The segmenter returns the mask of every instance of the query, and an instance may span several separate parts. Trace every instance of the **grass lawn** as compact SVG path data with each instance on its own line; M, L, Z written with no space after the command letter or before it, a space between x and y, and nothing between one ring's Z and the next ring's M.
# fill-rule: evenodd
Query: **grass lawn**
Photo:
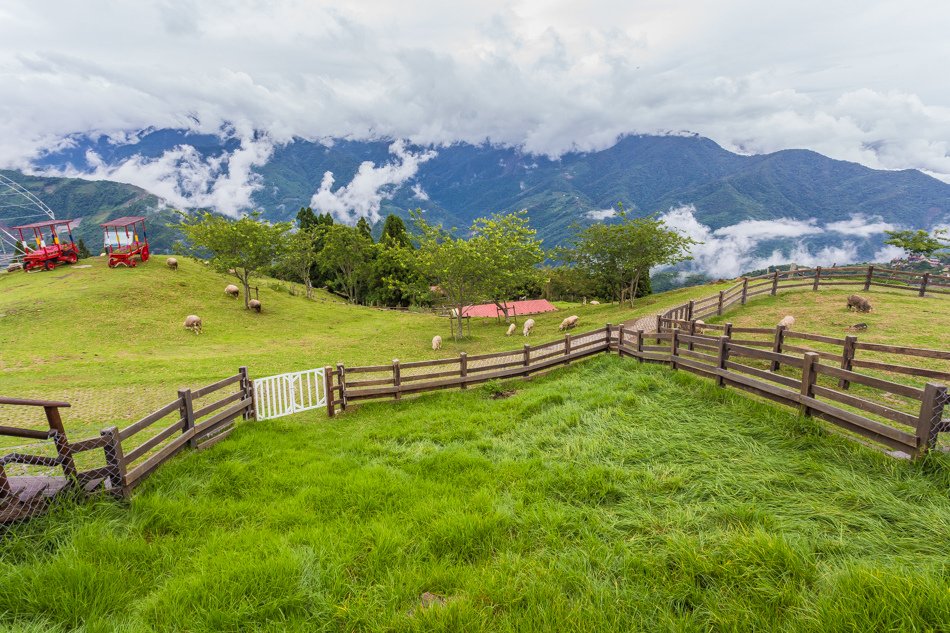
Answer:
M259 285L263 314L243 310L243 301L226 298L222 288L235 280L215 273L199 262L181 257L178 272L169 270L159 255L135 269L108 269L103 258L83 260L90 268L64 267L53 272L0 274L0 393L11 397L63 399L74 405L64 414L67 428L74 440L114 424L123 426L172 400L180 388L202 386L234 373L240 365L248 365L252 378L345 362L351 365L447 357L466 350L470 354L520 348L526 341L522 336L505 337L506 324L490 319L472 319L472 337L459 343L451 340L446 319L429 314L402 313L348 305L322 291L314 301L290 295L285 284L264 278ZM725 286L710 286L675 291L638 300L637 306L559 304L559 312L533 316L537 323L532 344L557 339L559 322L570 313L580 316L579 330L592 329L661 310ZM0 417L20 425L43 426L33 410L0 409ZM203 317L204 333L197 337L181 325L189 313ZM431 350L431 339L440 333L446 343L439 352Z
M916 463L898 461L826 432L811 421L688 374L605 356L533 380L507 383L518 392L508 399L491 399L487 388L432 394L398 403L366 404L329 422L321 413L245 425L210 451L184 454L159 469L126 506L107 501L68 507L20 527L0 540L0 621L15 631L274 631L375 630L516 631L741 630L828 631L945 630L950 620L950 464L944 454ZM444 596L446 604L418 608L424 591Z

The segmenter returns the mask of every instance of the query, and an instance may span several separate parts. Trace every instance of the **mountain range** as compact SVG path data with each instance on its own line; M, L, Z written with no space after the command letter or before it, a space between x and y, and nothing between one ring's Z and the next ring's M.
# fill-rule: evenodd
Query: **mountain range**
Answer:
M237 170L240 155L251 143L258 151L252 159L243 158L244 182L230 183L248 193L248 202L273 220L291 219L299 208L317 201L378 217L420 208L430 217L460 228L489 213L525 209L547 246L565 242L578 226L609 219L617 202L639 216L687 206L695 220L716 236L739 224L798 221L820 227L836 223L866 223L927 229L950 222L950 185L916 170L882 171L803 150L786 150L764 155L741 155L726 150L709 139L692 135L627 136L601 152L569 153L556 158L523 153L518 148L464 144L424 148L385 140L365 141L353 140L270 142L264 134L250 139L165 129L148 130L121 140L76 135L61 148L36 158L29 177L17 172L3 172L35 192L61 216L86 217L95 220L143 209L172 217L157 196L149 192L174 182L175 207L197 200L200 206L215 206L216 183L223 178L242 179ZM811 246L819 248L857 238L868 253L880 247L880 232L849 235L806 230ZM761 255L780 245L787 235L765 235L752 249ZM174 239L173 232L156 231L162 243ZM96 181L57 178L53 175L96 177ZM141 187L108 181L112 178L125 180ZM331 172L332 186L323 180Z

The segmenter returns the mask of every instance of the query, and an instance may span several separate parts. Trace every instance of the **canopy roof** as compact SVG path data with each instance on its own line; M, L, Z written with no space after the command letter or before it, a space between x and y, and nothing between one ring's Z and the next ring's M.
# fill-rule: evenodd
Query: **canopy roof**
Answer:
M25 229L36 229L64 225L70 228L69 225L75 220L53 220L43 221L25 225L12 227L14 230Z
M144 222L145 217L141 216L124 216L99 225L103 228L118 227L124 227L129 226L138 222Z
M544 313L558 310L555 306L546 300L527 300L523 301L509 301L507 305L517 316ZM471 306L466 306L463 310L463 316L480 317L495 317L503 314L494 303L488 303Z

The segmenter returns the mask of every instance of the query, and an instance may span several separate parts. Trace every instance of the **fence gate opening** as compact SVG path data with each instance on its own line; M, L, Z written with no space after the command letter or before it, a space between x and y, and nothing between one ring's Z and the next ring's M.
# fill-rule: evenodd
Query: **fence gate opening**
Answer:
M299 372L295 372L261 378L254 380L255 407L256 419L261 420L276 418L308 410L326 406L325 373L323 367Z

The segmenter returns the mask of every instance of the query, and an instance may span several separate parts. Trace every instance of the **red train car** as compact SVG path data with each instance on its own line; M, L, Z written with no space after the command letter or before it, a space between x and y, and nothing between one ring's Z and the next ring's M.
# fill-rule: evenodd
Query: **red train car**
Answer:
M138 216L129 216L116 219L100 225L104 230L104 247L109 258L108 264L111 269L121 264L130 267L136 267L136 256L143 263L148 261L150 255L144 217Z
M19 233L20 242L24 251L23 262L23 267L25 271L37 269L53 270L58 264L73 264L77 262L79 257L79 250L73 239L71 232L71 224L74 220L49 220L12 228ZM68 237L68 241L64 241L59 237L58 227L65 227ZM30 231L34 242L34 246L29 246L28 239ZM50 234L47 241L46 230Z

